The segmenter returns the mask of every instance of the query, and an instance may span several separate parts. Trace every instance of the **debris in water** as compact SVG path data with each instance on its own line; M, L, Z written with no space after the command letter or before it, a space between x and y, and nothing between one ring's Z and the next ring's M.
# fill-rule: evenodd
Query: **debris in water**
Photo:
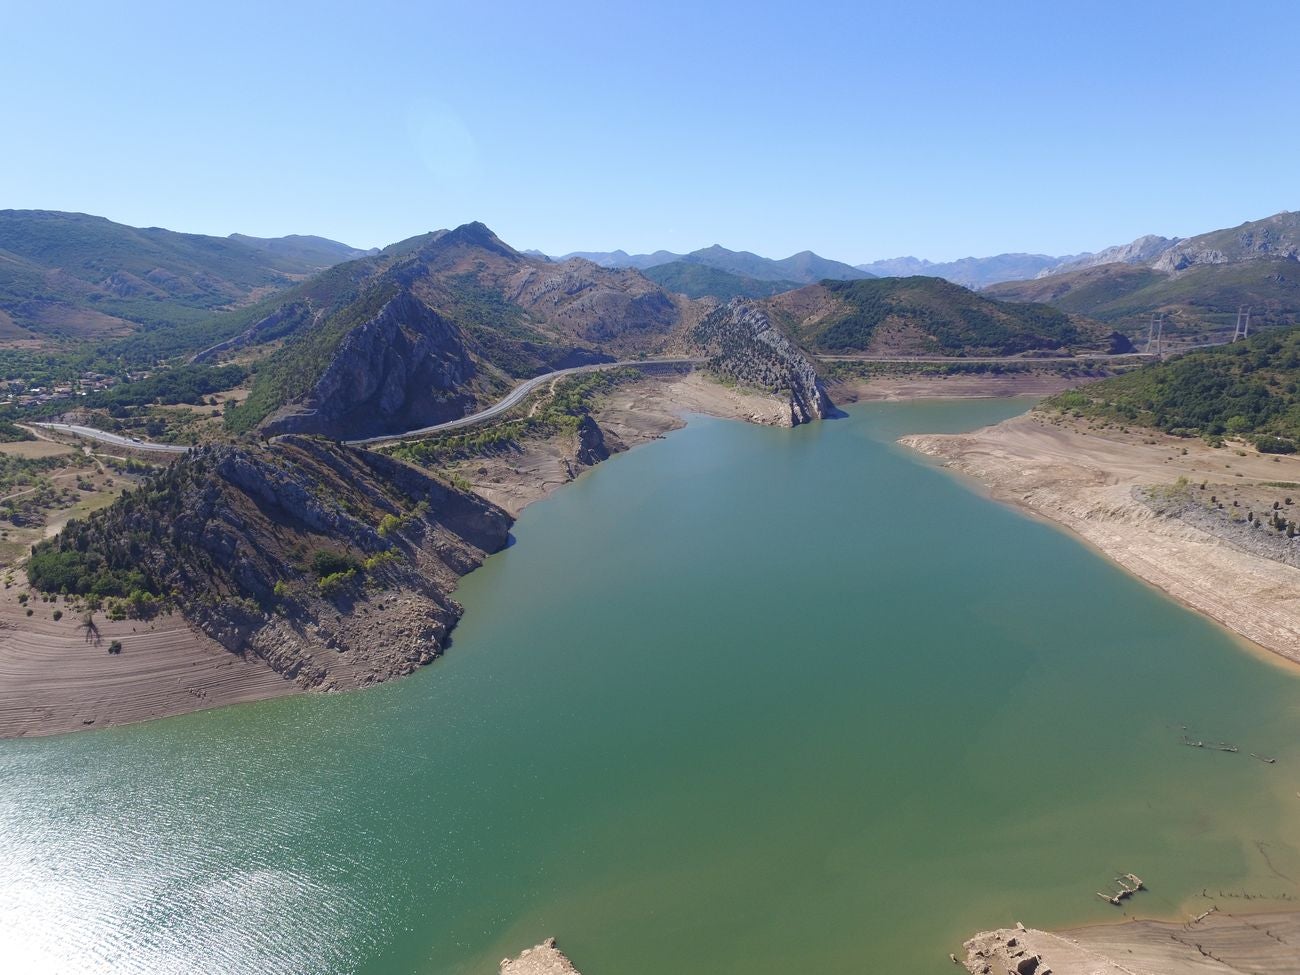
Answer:
M1191 747L1223 751L1224 752L1235 753L1239 751L1238 747L1229 743L1223 742L1215 743L1189 739L1185 734L1182 739L1182 743Z
M1143 881L1133 873L1127 873L1116 878L1115 882L1119 889L1116 893L1108 895L1097 891L1097 896L1116 906L1120 906L1123 901L1131 897L1140 890L1146 889Z

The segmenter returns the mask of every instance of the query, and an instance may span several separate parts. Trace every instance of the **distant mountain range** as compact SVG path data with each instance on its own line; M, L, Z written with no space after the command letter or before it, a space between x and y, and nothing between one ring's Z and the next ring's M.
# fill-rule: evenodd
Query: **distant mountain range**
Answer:
M851 280L870 278L876 275L844 263L824 258L810 251L804 251L779 260L767 258L746 251L732 251L717 244L685 255L661 250L650 254L631 255L621 250L609 252L574 252L555 259L562 261L580 257L604 267L628 267L644 270L672 263L696 264L759 281L792 282L796 285L810 284L824 279Z
M984 258L968 257L954 261L937 263L914 257L902 257L858 265L859 269L881 277L922 275L941 278L973 289L979 289L998 282L1029 278L1077 257L1055 257L1039 254L1007 253Z
M1231 326L1239 306L1250 305L1257 325L1300 322L1300 214L1289 212L1184 239L1151 235L1097 252L1060 257L1016 253L938 263L908 256L855 267L806 251L778 260L715 245L689 253L584 252L558 259L512 249L479 224L433 232L368 252L318 236L218 237L136 228L80 213L0 210L0 343L11 348L82 349L117 362L146 365L237 342L261 347L320 326L376 316L357 296L411 291L432 313L460 322L484 387L467 392L475 400L506 382L577 358L662 351L701 311L691 301L765 300L825 281L911 280L888 294L920 302L897 320L971 320L989 309L963 305L949 292L925 291L920 279L944 279L1002 301L1040 303L1138 335L1153 312L1166 312L1168 327L1197 333ZM1068 337L1055 322L1037 334L1044 342ZM461 251L475 254L474 263L453 260L454 274L442 267ZM267 416L289 402L277 395L266 399ZM875 301L878 293L868 289L855 296Z
M1263 219L1183 239L1147 235L1132 242L1067 261L1028 280L999 283L988 288L990 296L1013 301L1038 301L1114 324L1133 333L1140 332L1153 312L1165 312L1168 327L1199 330L1232 327L1239 306L1251 306L1255 324L1294 324L1300 321L1300 213L1285 211Z

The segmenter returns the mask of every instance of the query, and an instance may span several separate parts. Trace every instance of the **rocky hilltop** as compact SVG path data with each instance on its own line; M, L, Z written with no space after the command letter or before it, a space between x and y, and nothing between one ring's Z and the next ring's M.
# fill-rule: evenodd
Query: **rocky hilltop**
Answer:
M827 417L834 408L823 388L816 369L810 359L780 331L776 329L765 311L740 299L734 299L706 316L693 332L694 339L709 355L708 368L726 379L788 397L790 426Z
M1168 238L1156 235L1145 235L1127 244L1112 246L1095 253L1091 253L1068 259L1039 271L1032 277L1043 278L1058 274L1111 264L1121 264L1149 266L1171 248L1179 243L1179 238Z
M1208 233L1182 241L1162 252L1151 266L1158 271L1174 273L1199 265L1222 264L1261 259L1277 258L1296 260L1300 255L1300 213L1282 212L1260 220L1248 222L1236 227Z
M475 403L468 386L478 370L467 348L464 335L456 325L422 303L406 290L385 302L377 313L346 333L322 375L301 400L263 424L264 433L320 433L344 439L425 426L464 415Z
M340 266L284 296L283 304L239 331L235 338L203 354L207 358L241 348L246 356L266 358L247 401L229 414L228 425L238 433L261 426L268 432L318 432L332 437L393 433L461 416L494 400L517 381L559 368L669 350L710 307L670 293L631 269L610 269L579 259L558 263L517 252L480 223L474 223L401 242L376 256ZM286 338L282 349L269 343Z
M397 459L293 435L269 447L207 447L191 453L86 521L72 521L59 537L38 547L29 564L29 577L36 588L102 596L141 616L171 606L232 653L259 658L306 689L355 687L409 673L439 654L462 611L450 595L459 578L506 544L511 518L496 506Z

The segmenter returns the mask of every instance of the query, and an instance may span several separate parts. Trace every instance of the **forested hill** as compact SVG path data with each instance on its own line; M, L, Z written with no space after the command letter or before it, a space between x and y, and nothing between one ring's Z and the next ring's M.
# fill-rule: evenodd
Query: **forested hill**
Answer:
M776 296L767 302L775 319L807 348L822 354L853 354L1008 355L1034 350L1108 349L1110 330L1090 320L1041 304L1019 304L993 300L939 278L916 276L855 281L829 281Z
M1263 333L1250 339L1195 352L1061 394L1045 402L1045 407L1095 418L1151 427L1176 435L1214 439L1233 435L1253 441L1262 451L1293 452L1300 439L1300 327Z

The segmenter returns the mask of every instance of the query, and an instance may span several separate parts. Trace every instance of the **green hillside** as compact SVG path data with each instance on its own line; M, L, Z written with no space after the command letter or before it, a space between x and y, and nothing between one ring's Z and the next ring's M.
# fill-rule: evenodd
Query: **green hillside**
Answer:
M1213 438L1231 435L1255 440L1263 450L1291 452L1300 441L1300 328L1269 331L1247 340L1195 352L1067 392L1044 402L1046 407L1101 419L1155 428L1176 435Z
M188 325L204 321L212 311L242 304L270 291L280 290L342 259L337 243L313 239L241 240L125 226L100 217L72 212L0 210L0 318L7 327L0 338L40 337L56 341L120 335L137 330Z
M1137 266L1111 264L1024 282L1013 282L992 286L984 293L998 298L1016 301L1043 301L1065 311L1081 314L1112 324L1132 334L1144 328L1152 312L1165 312L1168 326L1187 329L1232 327L1239 306L1252 306L1252 321L1259 325L1288 325L1300 322L1300 262L1284 257L1265 257L1233 263L1197 265L1175 274Z
M1109 331L1101 326L1043 304L1018 304L993 300L941 279L921 276L853 281L822 281L819 296L806 289L773 299L773 304L784 310L784 324L809 348L826 354L869 352L1006 355L1035 350L1105 348Z
M677 261L645 269L642 274L666 289L692 298L713 297L726 301L736 297L760 298L801 287L799 282L759 280L705 265L684 261Z

